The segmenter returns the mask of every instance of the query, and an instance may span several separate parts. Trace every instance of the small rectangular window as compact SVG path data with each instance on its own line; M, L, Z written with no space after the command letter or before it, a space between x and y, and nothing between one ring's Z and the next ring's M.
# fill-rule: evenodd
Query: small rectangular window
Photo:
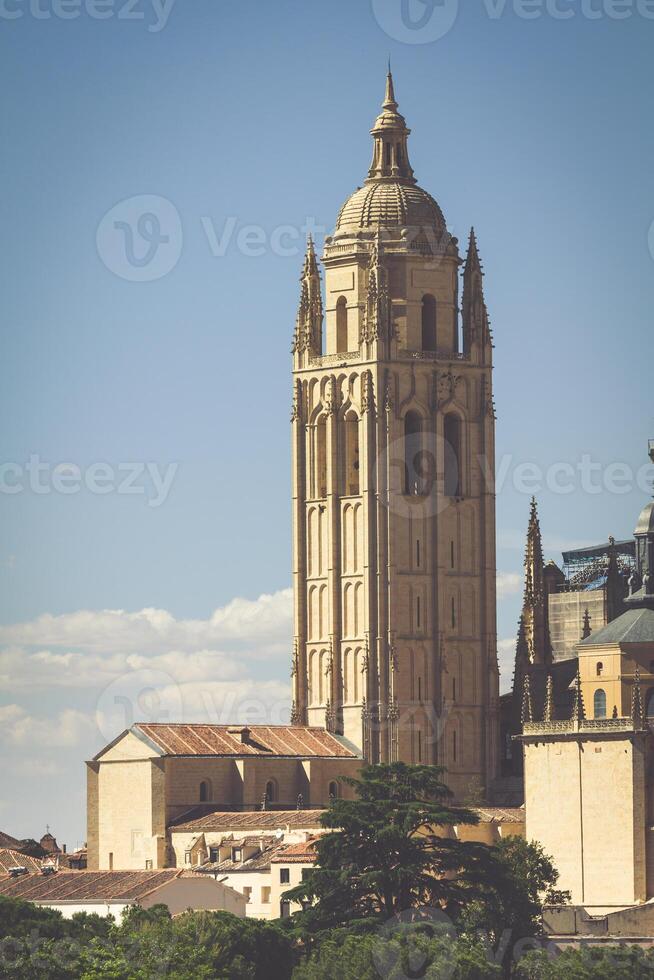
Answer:
M455 600L452 596L451 603L451 624L452 628L456 628L456 619L455 604Z
M192 862L192 858L191 851L186 849L185 854L185 864L189 864L189 866Z
M290 883L290 868L280 868L280 884L286 884Z
M245 898L248 903L251 901L252 888L251 886L245 886L243 889L243 893Z
M451 568L454 569L455 567L455 547L453 539L451 542Z
M421 564L421 555L420 542L418 539L416 542L416 566L419 568Z
M261 904L269 904L270 902L271 890L271 886L265 886L261 888Z
M148 870L152 870L153 868L153 861L150 859L146 859L145 864L145 869Z
M421 601L419 595L416 599L416 614L417 628L420 629L421 627Z

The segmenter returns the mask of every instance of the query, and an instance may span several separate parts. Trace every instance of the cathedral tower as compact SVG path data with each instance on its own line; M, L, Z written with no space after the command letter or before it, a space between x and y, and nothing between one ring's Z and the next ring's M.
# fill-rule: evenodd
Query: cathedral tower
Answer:
M373 160L364 184L345 202L324 252L324 305L319 263L310 240L301 279L301 298L293 345L293 565L295 602L294 721L327 727L351 740L370 762L399 760L446 765L448 782L458 795L488 787L496 771L498 688L495 605L494 409L492 391L492 341L483 291L483 274L473 231L463 273L462 324L459 309L460 255L437 202L418 186L408 157L408 127L399 110L389 72L382 110L373 127Z

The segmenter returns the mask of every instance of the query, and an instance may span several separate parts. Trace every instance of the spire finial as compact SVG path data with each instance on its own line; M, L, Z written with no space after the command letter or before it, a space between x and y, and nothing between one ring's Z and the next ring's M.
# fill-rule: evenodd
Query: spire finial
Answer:
M581 639L584 640L591 636L592 633L591 618L588 606L586 608L584 614L583 620L583 624L582 635Z
M385 98L382 107L394 112L398 109L398 104L395 97L394 88L394 84L389 57L388 69L386 83Z

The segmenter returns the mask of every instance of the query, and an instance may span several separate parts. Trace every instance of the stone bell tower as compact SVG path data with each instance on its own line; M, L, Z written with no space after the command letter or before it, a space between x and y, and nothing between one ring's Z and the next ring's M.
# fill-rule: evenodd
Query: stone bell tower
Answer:
M417 185L407 154L409 130L399 110L389 72L382 110L373 127L374 157L365 183L345 202L324 252L324 307L320 267L310 240L301 279L301 298L293 346L293 568L295 601L294 720L343 733L371 762L400 760L445 765L449 785L459 794L487 788L497 769L498 703L495 602L494 409L492 391L492 343L482 284L483 275L473 231L462 277L458 241L449 234L439 204ZM459 280L464 280L460 329Z

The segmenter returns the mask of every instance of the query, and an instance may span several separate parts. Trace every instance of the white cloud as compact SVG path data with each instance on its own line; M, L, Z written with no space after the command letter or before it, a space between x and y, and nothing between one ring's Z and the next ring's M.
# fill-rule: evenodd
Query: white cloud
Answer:
M62 748L69 748L77 745L94 732L93 721L88 715L74 709L67 709L52 718L35 717L20 705L11 704L0 707L0 740L3 744L21 747L37 747L41 749Z
M0 707L0 739L19 749L34 768L50 749L77 746L87 757L136 721L281 724L288 720L290 696L289 680L292 628L292 593L289 589L254 600L235 599L206 620L177 620L165 610L146 609L133 613L122 611L83 611L60 616L43 615L30 622L0 628L0 685L17 702ZM82 697L85 711L78 709ZM54 699L58 707L47 708Z
M57 616L45 614L30 622L0 627L0 646L59 648L114 655L134 653L145 655L166 653L172 650L188 653L204 649L239 648L249 647L252 655L267 656L269 652L288 643L292 618L292 589L285 589L271 595L262 595L257 600L235 599L224 607L216 609L208 620L178 620L165 610L149 608L130 613L123 610L83 611Z
M519 593L522 586L522 577L520 574L511 572L497 572L497 596L499 601L509 596Z
M43 615L30 622L0 628L0 685L6 690L16 691L38 687L105 687L122 676L145 670L161 671L175 684L241 681L248 676L247 662L261 674L262 660L274 672L290 664L292 629L292 593L290 589L253 600L237 599L216 610L208 620L177 620L165 610L146 609L132 613L118 610L84 611L59 616Z

